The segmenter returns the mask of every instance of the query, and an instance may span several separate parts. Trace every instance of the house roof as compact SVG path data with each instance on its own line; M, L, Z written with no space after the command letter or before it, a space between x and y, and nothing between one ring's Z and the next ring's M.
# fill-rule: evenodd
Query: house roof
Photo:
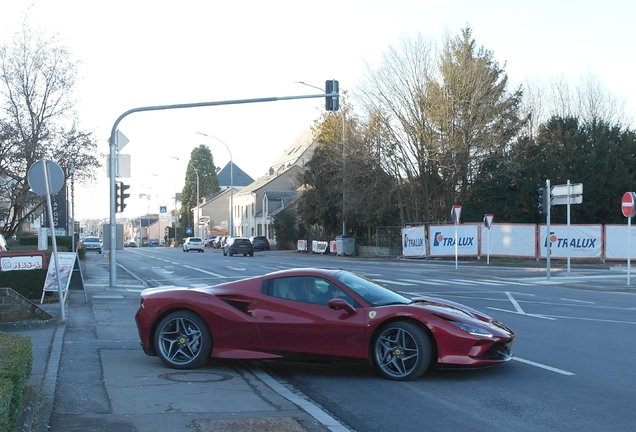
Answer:
M301 134L283 153L271 166L269 172L274 173L282 167L288 167L296 163L296 162L312 144L314 140L314 134L312 130L308 129Z
M248 185L255 180L252 178L239 167L231 162L227 162L229 163L219 171L218 170L217 176L219 183L220 187L228 187L232 184L237 187L243 187ZM233 182L231 182L230 171L232 171Z
M244 195L249 194L258 190L262 188L271 182L279 177L284 173L291 170L297 166L293 165L292 166L285 168L281 171L274 174L269 175L265 175L259 178L255 181L239 191L238 195Z

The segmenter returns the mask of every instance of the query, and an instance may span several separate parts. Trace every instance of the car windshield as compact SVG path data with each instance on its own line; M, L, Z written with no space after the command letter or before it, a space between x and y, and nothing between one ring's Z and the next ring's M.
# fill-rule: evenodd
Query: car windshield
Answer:
M402 295L379 283L358 274L346 271L340 271L335 274L334 277L368 302L371 306L380 306L392 304L411 304L412 300Z
M99 239L96 237L85 237L83 241L84 242L99 242Z
M203 241L199 238L192 238L191 237L190 242L201 242Z

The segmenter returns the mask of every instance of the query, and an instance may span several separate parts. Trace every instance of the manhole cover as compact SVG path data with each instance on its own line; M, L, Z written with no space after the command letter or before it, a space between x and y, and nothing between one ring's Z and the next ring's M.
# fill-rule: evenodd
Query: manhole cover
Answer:
M204 372L187 372L182 372L168 373L160 375L160 379L161 378L177 382L221 382L231 380L233 377L230 375L220 373Z

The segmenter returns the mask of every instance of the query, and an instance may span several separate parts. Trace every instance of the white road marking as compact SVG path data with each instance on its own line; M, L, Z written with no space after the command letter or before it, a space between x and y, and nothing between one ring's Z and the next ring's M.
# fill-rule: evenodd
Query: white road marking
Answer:
M515 356L513 359L514 360L530 365L544 369L550 371L564 375L568 376L572 376L575 375L574 373L542 364L528 360L520 358Z
M211 272L198 268L184 265L183 267L198 271L202 273L214 276L220 278L225 278L227 277L216 273Z
M447 285L447 283L445 282L432 280L430 279L426 279L419 282L422 284L429 285L440 286Z
M492 307L486 307L487 309L499 311L509 313L527 316L532 317L545 319L550 320L555 320L557 319L553 317L536 314L531 314L515 311L511 311L509 310Z
M515 308L517 312L521 314L525 314L525 313L521 307L516 300L515 300L510 292L505 292L505 293Z
M589 304L596 304L596 302L585 301L573 299L563 298L561 298L561 300L575 302Z
M502 285L506 285L506 283L497 281L479 280L478 280L453 279L453 281L457 281L466 283L470 283L480 285L493 285L497 286Z

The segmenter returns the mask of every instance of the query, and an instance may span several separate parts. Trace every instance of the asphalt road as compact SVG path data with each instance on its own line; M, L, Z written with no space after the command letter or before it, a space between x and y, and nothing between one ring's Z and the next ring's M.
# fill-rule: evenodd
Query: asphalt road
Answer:
M636 398L636 371L632 366L636 348L634 342L636 299L634 288L626 286L623 271L610 266L576 268L571 274L560 268L548 281L544 269L460 264L456 270L454 263L373 260L283 252L257 252L255 257L223 257L220 252L207 249L205 253L184 253L177 249L142 248L122 251L118 256L119 262L150 285L205 286L291 267L316 266L341 267L359 272L408 295L429 294L454 300L485 312L512 328L516 332L515 360L501 366L478 370L433 370L412 382L394 382L382 379L368 366L345 364L308 363L273 361L260 363L275 376L303 393L353 430L360 431L419 431L544 430L567 431L593 430L600 431L632 430L636 420L633 402Z

